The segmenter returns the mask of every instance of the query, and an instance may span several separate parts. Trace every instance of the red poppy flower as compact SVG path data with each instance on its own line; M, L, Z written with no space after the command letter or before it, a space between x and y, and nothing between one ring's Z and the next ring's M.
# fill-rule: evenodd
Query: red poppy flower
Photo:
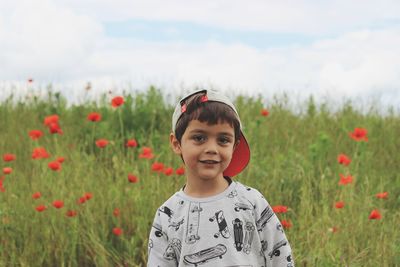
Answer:
M60 171L61 169L61 163L57 161L53 161L49 163L48 162L48 166L51 170L56 171Z
M169 176L173 174L174 171L173 168L169 167L167 168L163 171L165 175Z
M344 185L349 184L353 182L353 177L351 175L345 176L342 174L340 174L340 178L339 185Z
M343 164L344 166L348 166L351 162L351 160L347 155L343 154L339 154L338 158L337 159L339 164Z
M113 98L111 102L111 104L113 107L117 107L121 106L124 102L124 98L120 96L117 96Z
M117 227L116 227L114 228L113 229L113 233L114 235L119 236L123 233L123 230L121 228Z
M349 133L350 137L356 141L368 141L367 132L368 131L364 128L356 128L352 131L354 132Z
M345 205L346 204L342 201L339 201L335 203L335 208L340 209L344 207Z
M16 158L15 154L4 154L3 156L3 160L6 162L14 161Z
M48 125L49 131L52 134L63 134L63 132L60 127L58 123L51 123Z
M175 172L176 172L177 175L184 175L185 173L185 171L184 167L179 167L181 168L177 168Z
M60 200L54 200L56 201L52 201L54 202L52 203L55 208L59 209L63 207L64 206L64 202Z
M40 192L36 192L32 194L32 198L35 199L39 199L41 197L41 193Z
M85 196L81 197L80 197L77 202L80 204L82 204L86 202L87 200Z
M50 124L58 124L59 120L59 116L57 115L51 115L46 117L45 117L44 121L44 125L46 126L50 126Z
M139 156L139 158L152 159L154 156L152 152L152 149L148 147L144 147L142 148L142 152Z
M3 174L7 175L11 173L12 173L13 169L10 167L4 167L3 170Z
M152 149L149 147L143 147L142 149L142 153L145 154L151 154L152 153Z
M34 149L32 155L32 159L49 158L50 156L46 150L46 149L42 147L39 147Z
M286 229L288 229L292 227L292 223L288 220L282 220L281 222L282 226Z
M93 196L93 194L89 192L86 192L84 195L84 196L86 200L90 200Z
M373 220L374 219L381 219L382 217L380 213L377 209L376 209L372 210L372 211L369 216L369 219Z
M51 115L46 117L45 117L44 121L44 125L48 127L51 134L55 134L56 133L61 134L63 133L59 125L59 116L57 115Z
M58 162L62 164L65 160L65 158L63 157L59 157L55 160Z
M136 140L135 139L131 139L126 142L126 147L137 147L137 145L138 145Z
M35 209L39 212L41 212L47 209L48 208L44 205L38 205Z
M272 208L275 213L286 213L288 211L288 207L287 206L277 205L278 206L273 206Z
M120 210L117 208L115 208L113 212L113 214L116 218L117 217L120 215Z
M132 174L128 174L128 181L131 183L137 183L138 181L138 177Z
M39 130L31 130L29 133L29 135L32 140L36 140L43 136L43 132Z
M107 146L109 142L108 140L104 139L100 139L96 141L96 144L99 148L103 148Z
M87 118L88 120L93 122L97 122L101 120L101 114L100 114L96 112L92 112L88 114Z
M160 172L163 171L164 167L164 164L159 162L154 162L152 165L151 169L154 171Z
M66 212L66 216L71 217L75 217L77 215L77 211L73 210L69 210Z
M142 149L142 153L145 154L151 154L152 153L152 149L148 147L143 147Z
M388 197L388 192L380 192L382 193L377 193L376 196L376 198L383 199L387 199Z
M269 111L266 109L264 107L261 111L261 115L265 117L269 115Z

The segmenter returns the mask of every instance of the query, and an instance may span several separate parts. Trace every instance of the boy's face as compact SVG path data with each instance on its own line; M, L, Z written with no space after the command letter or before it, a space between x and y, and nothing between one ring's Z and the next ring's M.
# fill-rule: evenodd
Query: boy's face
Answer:
M227 123L220 123L213 125L208 125L207 122L201 122L198 120L191 120L183 135L180 143L172 133L170 138L171 144L175 153L182 156L185 164L187 177L189 179L200 179L205 180L223 178L223 171L229 166L235 146L234 129Z

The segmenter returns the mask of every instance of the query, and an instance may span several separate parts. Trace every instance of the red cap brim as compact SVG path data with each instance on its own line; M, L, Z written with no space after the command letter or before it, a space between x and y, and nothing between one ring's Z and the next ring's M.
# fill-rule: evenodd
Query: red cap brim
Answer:
M229 165L222 174L226 176L232 177L238 174L245 169L249 162L250 158L250 149L248 144L243 134L241 134L241 136L239 140L239 143L235 149L233 153L231 161Z

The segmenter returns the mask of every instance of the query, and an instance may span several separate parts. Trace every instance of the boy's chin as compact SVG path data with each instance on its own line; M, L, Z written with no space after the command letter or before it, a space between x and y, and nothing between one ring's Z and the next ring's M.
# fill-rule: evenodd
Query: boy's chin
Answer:
M222 178L223 180L223 174L222 172L208 171L203 171L199 174L198 178L201 180L207 181L212 180L217 180Z

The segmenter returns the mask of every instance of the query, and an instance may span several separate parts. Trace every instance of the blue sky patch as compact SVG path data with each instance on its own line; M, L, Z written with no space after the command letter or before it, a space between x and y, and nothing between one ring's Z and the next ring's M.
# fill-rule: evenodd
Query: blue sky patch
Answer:
M106 35L115 38L132 38L147 41L160 42L179 41L196 42L217 41L226 44L240 43L261 49L275 47L279 47L291 45L308 45L322 36L312 36L296 33L279 33L259 31L229 30L188 22L153 21L143 20L126 20L128 21L110 22L104 24Z

